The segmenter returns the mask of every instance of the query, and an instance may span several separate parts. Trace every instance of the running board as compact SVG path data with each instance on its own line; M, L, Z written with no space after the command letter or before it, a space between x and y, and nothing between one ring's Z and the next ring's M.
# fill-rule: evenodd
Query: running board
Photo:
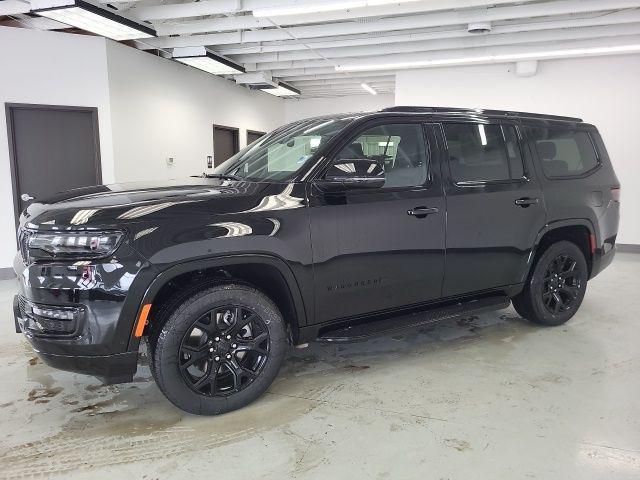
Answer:
M402 316L373 321L339 328L325 332L315 340L321 342L342 343L360 341L368 338L437 322L447 319L475 314L507 308L511 303L509 297L502 295L497 295L448 305L443 307Z

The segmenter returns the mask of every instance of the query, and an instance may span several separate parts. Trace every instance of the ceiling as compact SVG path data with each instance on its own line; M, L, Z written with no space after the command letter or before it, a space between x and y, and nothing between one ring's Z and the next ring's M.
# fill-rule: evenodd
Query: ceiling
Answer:
M175 47L203 46L243 66L247 72L265 72L298 88L302 97L329 97L356 94L369 95L360 84L365 83L380 93L394 93L396 71L404 68L507 62L576 56L614 54L640 50L640 0L430 0L398 1L392 4L383 0L356 1L352 0L142 0L134 1L94 0L107 5L128 17L151 24L159 37L132 41L134 47L170 56ZM66 29L65 25L29 14L30 4L25 0L6 0L0 3L0 15L7 15L22 26L41 29ZM469 33L470 24L480 32Z

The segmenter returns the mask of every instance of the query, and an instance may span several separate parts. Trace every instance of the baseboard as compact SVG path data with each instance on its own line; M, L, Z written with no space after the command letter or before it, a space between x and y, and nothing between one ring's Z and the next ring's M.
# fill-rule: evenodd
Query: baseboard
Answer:
M616 247L619 252L630 253L640 253L640 245L636 244L616 244Z
M0 268L0 280L5 280L10 279L15 277L15 274L12 268Z

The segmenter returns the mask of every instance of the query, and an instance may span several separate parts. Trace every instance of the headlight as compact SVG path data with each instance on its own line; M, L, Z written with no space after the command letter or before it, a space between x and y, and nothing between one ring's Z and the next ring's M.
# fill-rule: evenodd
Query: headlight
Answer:
M95 258L108 256L115 252L118 247L123 236L123 232L114 231L104 232L89 231L85 232L43 232L35 231L30 234L28 238L28 248L32 255L38 257L38 251L45 254L49 257L80 258Z

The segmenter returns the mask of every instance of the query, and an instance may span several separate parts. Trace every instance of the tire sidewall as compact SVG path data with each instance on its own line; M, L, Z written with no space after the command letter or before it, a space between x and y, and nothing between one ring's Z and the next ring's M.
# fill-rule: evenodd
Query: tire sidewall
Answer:
M190 413L205 415L224 413L244 406L255 400L266 390L276 377L285 354L288 342L282 316L273 302L260 292L252 288L239 285L219 285L194 294L185 300L169 317L157 336L153 357L156 382L167 398L178 407ZM259 376L249 385L240 391L228 396L210 397L196 393L185 381L179 369L179 349L183 337L197 319L213 308L230 304L241 305L259 315L264 322L269 334L269 354Z
M542 255L536 264L530 283L529 291L531 304L537 322L552 326L564 324L577 312L583 300L586 290L588 278L588 273L587 263L581 250L573 243L566 241L561 241L549 247ZM578 295L574 300L572 307L567 311L554 314L546 308L542 299L542 294L544 286L544 276L550 262L562 254L570 255L577 262L580 273L580 278L581 286Z

